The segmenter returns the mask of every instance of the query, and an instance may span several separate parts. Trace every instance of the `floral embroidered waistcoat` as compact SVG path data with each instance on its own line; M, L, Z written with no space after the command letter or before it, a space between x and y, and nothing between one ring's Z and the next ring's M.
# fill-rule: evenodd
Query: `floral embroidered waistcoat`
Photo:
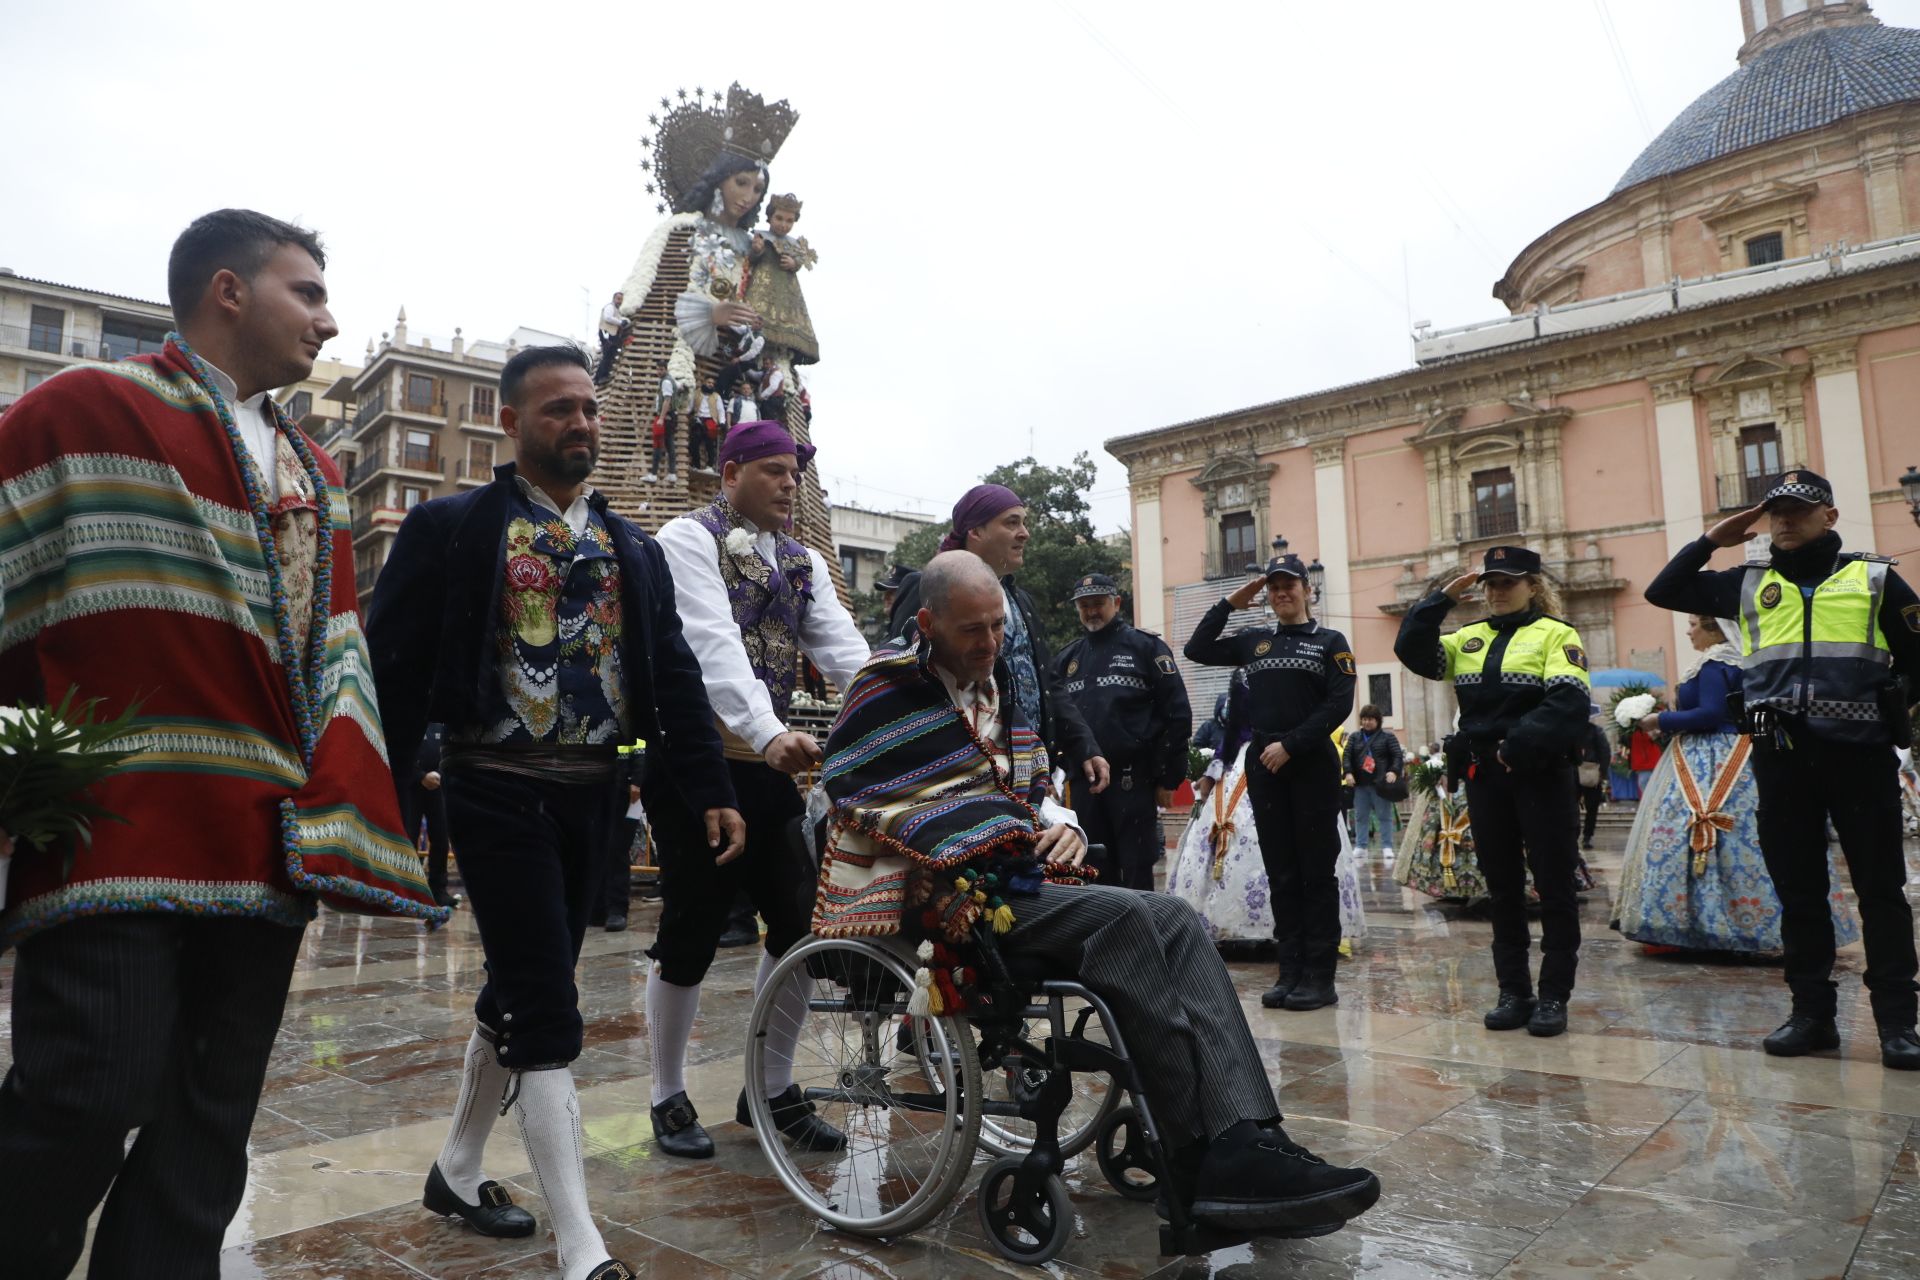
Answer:
M505 536L505 573L497 632L499 685L476 736L484 743L512 745L606 745L610 748L631 739L620 653L623 628L620 567L601 513L591 510L587 527L577 538L562 517L538 507L515 489Z
M804 545L785 533L774 531L775 563L770 565L750 542L742 551L728 547L729 535L737 531L751 539L755 536L724 498L689 515L715 538L719 570L750 666L769 694L774 714L786 723L799 673L799 630L812 602L812 561ZM726 749L731 757L756 759L761 758L722 726Z

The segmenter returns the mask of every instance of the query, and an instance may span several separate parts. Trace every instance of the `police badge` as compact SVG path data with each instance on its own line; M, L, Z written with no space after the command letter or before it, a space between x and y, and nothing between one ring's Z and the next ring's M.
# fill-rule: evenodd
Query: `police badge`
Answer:
M1777 583L1769 583L1763 588L1758 597L1759 603L1762 607L1771 609L1778 605L1782 597L1781 586Z

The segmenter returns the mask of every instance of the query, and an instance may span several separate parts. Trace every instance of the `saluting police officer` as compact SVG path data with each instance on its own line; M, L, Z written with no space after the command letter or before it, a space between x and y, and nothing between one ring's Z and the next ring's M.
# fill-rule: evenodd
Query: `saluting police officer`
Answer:
M1561 618L1559 597L1536 551L1504 545L1488 549L1480 572L1467 572L1415 604L1405 616L1395 644L1396 655L1411 671L1429 679L1451 681L1459 704L1459 730L1447 740L1449 775L1464 778L1475 851L1491 893L1492 953L1501 995L1482 1021L1489 1030L1527 1029L1534 1036L1554 1036L1564 1032L1581 942L1575 881L1578 807L1574 760L1587 731L1590 693L1585 652L1577 630ZM1442 637L1440 628L1451 609L1477 581L1484 587L1489 616ZM1529 868L1540 899L1542 957L1536 1003L1530 963L1525 884Z
M1244 667L1249 681L1249 713L1252 729L1245 774L1272 905L1279 956L1278 981L1262 997L1263 1007L1307 1010L1338 1003L1333 981L1340 937L1336 864L1340 847L1338 819L1342 806L1340 762L1331 736L1352 710L1356 663L1346 638L1311 618L1306 566L1294 554L1271 559L1264 573L1213 605L1184 648L1189 660L1208 665ZM1249 607L1264 586L1278 626L1252 628L1222 639L1221 633L1233 611Z
M1867 960L1865 976L1886 1068L1920 1070L1920 1038L1916 1038L1916 956L1912 915L1906 898L1901 806L1894 748L1910 738L1908 685L1920 667L1920 601L1883 556L1843 552L1831 487L1824 477L1803 469L1784 473L1757 506L1729 517L1680 552L1646 589L1646 599L1660 607L1735 619L1743 658L1742 694L1759 798L1759 837L1764 861L1779 897L1792 1014L1762 1045L1769 1055L1792 1056L1838 1047L1836 984L1830 979L1835 951L1828 897L1827 823L1837 831L1858 900ZM1770 559L1722 571L1704 570L1716 548L1740 546L1763 517L1771 535Z
M1159 635L1136 628L1120 616L1118 587L1108 575L1091 573L1079 580L1070 596L1088 634L1068 644L1055 660L1054 680L1077 705L1110 765L1112 782L1100 795L1074 793L1074 807L1091 846L1106 846L1102 855L1087 860L1097 868L1102 883L1146 891L1154 890L1154 865L1163 852L1156 810L1166 805L1184 777L1192 718L1187 694L1170 649Z

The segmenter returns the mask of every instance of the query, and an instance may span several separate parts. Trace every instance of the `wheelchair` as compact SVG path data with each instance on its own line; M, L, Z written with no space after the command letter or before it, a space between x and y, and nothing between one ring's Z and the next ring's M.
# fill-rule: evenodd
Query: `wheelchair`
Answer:
M776 1128L759 1082L767 1062L767 1033L778 1003L763 993L751 1012L745 1065L748 1102L756 1135L778 1179L809 1211L834 1228L865 1237L903 1237L943 1216L961 1193L982 1153L988 1158L977 1187L976 1210L992 1248L1011 1261L1035 1266L1056 1257L1072 1231L1073 1215L1061 1174L1065 1160L1092 1145L1099 1168L1117 1194L1150 1203L1170 1181L1167 1153L1137 1068L1106 1002L1087 987L1004 961L984 923L975 929L982 963L976 1005L963 1015L910 1016L907 1007L919 961L903 939L807 939L786 951L763 989L776 993L796 970L806 975L810 1016L794 1054L793 1079L807 1099L849 1139L844 1151L816 1152L789 1147ZM1171 1256L1208 1251L1248 1239L1193 1223L1179 1195L1170 1195L1160 1253Z

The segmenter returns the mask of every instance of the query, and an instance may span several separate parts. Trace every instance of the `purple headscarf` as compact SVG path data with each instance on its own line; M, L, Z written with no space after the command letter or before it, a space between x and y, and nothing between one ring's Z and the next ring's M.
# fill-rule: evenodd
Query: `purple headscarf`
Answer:
M717 462L722 468L729 460L744 464L766 457L787 454L795 455L799 470L804 470L817 451L813 445L796 443L782 424L768 419L739 423L730 429L718 452Z
M969 490L955 505L952 511L952 529L942 542L939 549L946 551L965 549L967 533L989 522L1007 510L1025 506L1024 500L1009 488L996 484L980 484Z

